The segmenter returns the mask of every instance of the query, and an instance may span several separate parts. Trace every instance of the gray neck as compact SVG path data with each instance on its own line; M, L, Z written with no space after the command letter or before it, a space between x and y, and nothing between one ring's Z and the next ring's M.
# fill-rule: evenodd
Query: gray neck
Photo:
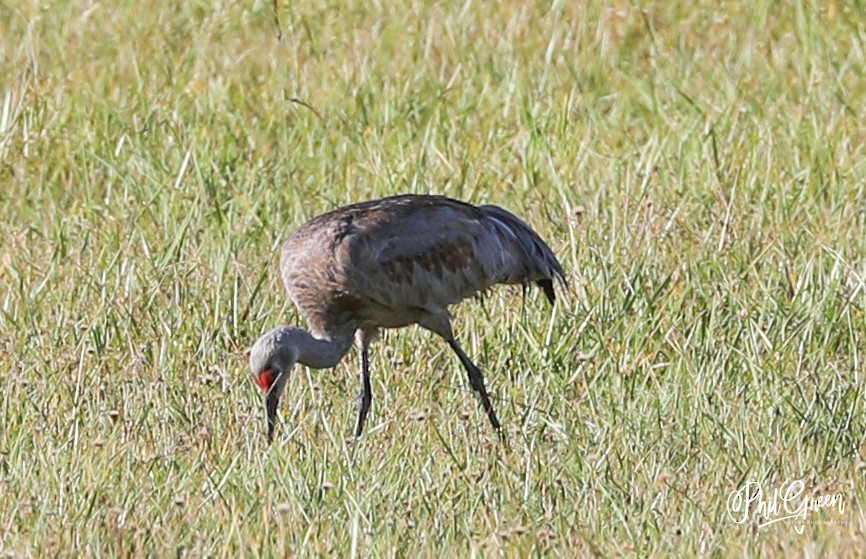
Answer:
M299 329L302 334L295 340L298 353L298 362L314 369L330 368L337 365L351 348L353 341L352 335L336 337L331 339L314 337L311 333Z

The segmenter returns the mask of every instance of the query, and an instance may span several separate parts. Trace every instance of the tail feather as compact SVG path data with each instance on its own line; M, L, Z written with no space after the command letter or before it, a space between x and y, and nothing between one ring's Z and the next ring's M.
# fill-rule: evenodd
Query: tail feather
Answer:
M555 294L553 280L557 280L563 287L567 287L567 283L562 266L552 251L542 238L525 223L513 214L497 206L486 205L479 207L493 226L501 238L510 240L518 249L522 255L515 270L511 270L507 283L525 283L534 282L542 289L546 297L552 304L555 300Z
M555 297L556 299L553 283L551 279L545 279L543 280L538 280L536 283L543 291L546 297L552 305L555 301Z

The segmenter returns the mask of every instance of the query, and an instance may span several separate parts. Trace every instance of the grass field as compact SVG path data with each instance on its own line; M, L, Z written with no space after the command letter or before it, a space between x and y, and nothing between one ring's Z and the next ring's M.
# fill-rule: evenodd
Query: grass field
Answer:
M278 28L272 1L38 2L0 2L0 557L471 556L860 556L866 544L866 394L866 6L859 2L673 2L660 4L544 2L278 2ZM541 233L560 257L572 285L552 310L540 293L504 288L455 309L457 336L484 370L510 444L499 444L447 345L414 327L387 333L372 352L374 405L364 439L352 440L359 365L355 351L334 370L296 369L283 404L281 429L272 448L265 446L262 401L242 355L260 334L279 323L301 324L276 274L279 245L304 220L338 205L401 192L430 192L511 208ZM815 511L801 535L790 525L735 524L727 512L728 495L750 480L770 491L788 479L803 479L811 493L844 495L844 509Z

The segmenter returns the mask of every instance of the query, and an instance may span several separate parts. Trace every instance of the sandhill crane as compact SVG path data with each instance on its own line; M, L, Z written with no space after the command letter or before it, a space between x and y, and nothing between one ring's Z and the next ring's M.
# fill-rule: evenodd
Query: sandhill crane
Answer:
M458 344L452 331L448 307L497 284L538 284L552 304L555 298L553 279L566 285L563 269L550 248L529 226L508 211L493 205L475 206L442 196L426 195L399 195L343 207L311 219L297 230L282 247L280 266L282 280L292 300L309 325L310 331L282 325L265 333L250 350L249 363L258 384L266 394L267 432L268 443L273 439L279 401L295 363L318 369L336 366L356 340L361 352L361 386L355 435L360 438L372 400L368 351L380 328L397 328L417 323L445 339L468 373L470 385L477 394L493 428L502 436L501 427L489 398L481 372Z

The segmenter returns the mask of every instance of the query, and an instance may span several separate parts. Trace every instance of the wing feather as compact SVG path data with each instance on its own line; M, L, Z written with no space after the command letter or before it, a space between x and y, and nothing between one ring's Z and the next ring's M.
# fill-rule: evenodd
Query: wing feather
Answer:
M444 308L487 288L496 282L496 261L485 248L487 231L480 216L475 215L474 208L443 204L371 223L369 228L359 223L357 233L347 240L341 254L351 291L388 307L425 309L431 312L440 312Z

